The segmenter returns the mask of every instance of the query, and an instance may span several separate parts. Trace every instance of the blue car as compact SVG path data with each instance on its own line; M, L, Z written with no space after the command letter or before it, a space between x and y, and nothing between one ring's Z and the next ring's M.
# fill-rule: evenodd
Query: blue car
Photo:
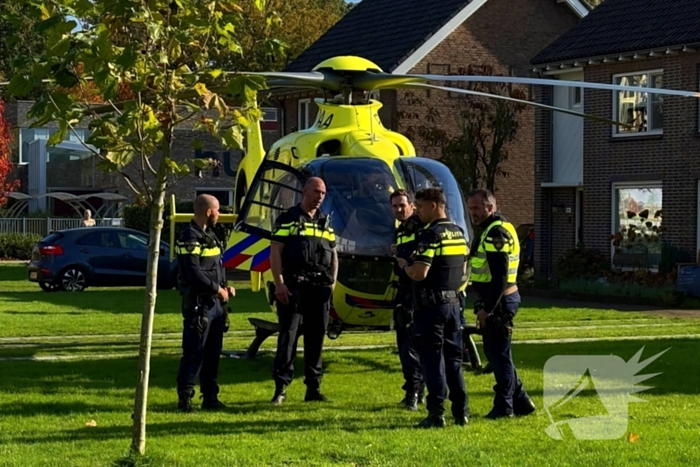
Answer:
M148 235L132 229L113 227L86 227L52 232L34 246L28 269L28 277L30 282L38 282L43 291L82 291L91 286L109 287L114 286L145 286L148 248ZM170 289L177 286L177 260L170 261L169 245L161 241L158 269L158 289Z

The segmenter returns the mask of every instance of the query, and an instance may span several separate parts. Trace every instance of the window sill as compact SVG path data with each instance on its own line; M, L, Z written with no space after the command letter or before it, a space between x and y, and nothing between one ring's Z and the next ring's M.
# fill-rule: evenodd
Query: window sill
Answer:
M663 133L654 133L650 134L640 134L620 135L609 138L609 142L634 141L652 141L659 140L663 139Z

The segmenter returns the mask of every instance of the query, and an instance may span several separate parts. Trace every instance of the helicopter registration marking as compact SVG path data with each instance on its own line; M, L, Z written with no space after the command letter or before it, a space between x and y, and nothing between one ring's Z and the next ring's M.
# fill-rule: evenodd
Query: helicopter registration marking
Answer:
M226 268L233 269L246 270L263 273L270 269L270 262L269 258L270 252L269 240L254 235L244 234L240 237L236 238L237 242L225 251L223 261Z

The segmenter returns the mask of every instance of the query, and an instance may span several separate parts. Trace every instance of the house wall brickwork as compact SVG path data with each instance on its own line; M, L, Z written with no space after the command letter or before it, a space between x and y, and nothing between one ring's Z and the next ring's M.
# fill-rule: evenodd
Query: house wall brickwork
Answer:
M410 73L456 74L460 68L466 68L471 65L494 67L494 73L511 73L518 76L529 76L531 68L528 60L540 50L576 24L578 17L565 5L547 0L490 0L420 62ZM520 127L515 141L508 146L509 158L501 167L509 175L496 180L496 193L499 207L507 218L516 225L535 222L535 110L529 107L519 115ZM458 105L443 91L430 91L429 98L432 106L436 107L442 117L440 126L456 135L458 131ZM405 105L405 92L401 90L398 107L399 112L418 112L422 110ZM419 153L434 157L438 155L435 148L429 148L417 139L416 144ZM529 97L534 100L534 91L524 88ZM421 91L425 99L426 92Z
M698 181L700 177L700 140L698 106L697 99L669 96L663 96L663 134L614 137L611 126L588 120L584 121L584 147L583 178L584 182L583 223L583 241L586 247L595 248L611 258L610 234L613 228L613 184L625 182L637 184L642 188L646 182L662 182L663 223L667 230L665 236L670 243L693 257L697 256ZM575 189L537 188L535 197L537 226L536 271L542 277L551 273L549 268L564 251L560 239L572 237L571 226L575 224ZM658 58L636 59L632 61L584 66L584 79L588 82L612 83L616 74L663 69L663 87L672 89L697 90L699 85L700 53L682 53ZM536 120L536 186L550 177L551 119L547 112L538 112ZM585 113L613 119L613 92L585 89L583 101ZM571 203L573 220L563 213L551 214L550 196L554 203ZM543 103L550 103L543 91L537 95ZM549 235L551 224L551 241Z
M542 188L542 183L551 181L552 175L552 141L551 136L553 121L552 112L541 109L535 109L534 195L535 248L534 249L535 275L541 279L548 279L551 275L550 260L551 256L550 247L553 237L557 236L552 230L552 215L553 203L552 190ZM538 86L535 91L536 102L547 105L552 105L553 101L552 87Z
M700 134L698 130L698 100L663 95L663 135L654 136L612 137L611 127L587 121L584 125L584 183L585 191L584 212L585 218L584 243L611 255L609 235L611 231L612 184L616 182L662 181L663 223L667 230L665 236L670 243L696 256L698 203L697 183L700 176ZM584 68L585 81L612 83L613 74L663 69L663 87L673 89L698 90L700 53L682 54L665 56L660 59L643 59L613 65L603 64ZM607 117L612 117L612 101L610 91L586 90L584 98L584 112Z

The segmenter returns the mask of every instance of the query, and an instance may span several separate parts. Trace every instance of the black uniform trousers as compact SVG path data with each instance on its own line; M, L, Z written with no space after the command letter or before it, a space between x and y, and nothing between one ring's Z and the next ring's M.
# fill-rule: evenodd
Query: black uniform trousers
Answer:
M199 377L201 393L205 398L214 397L219 393L219 387L217 381L219 363L223 342L225 319L221 302L218 297L200 298L199 303L208 321L205 330L198 329L197 322L198 317L194 308L183 308L183 325L182 346L183 352L177 377L178 393L192 394L198 377Z
M462 368L462 354L463 350L460 314L460 307L457 299L449 303L430 307L419 307L416 311L414 318L414 327L418 343L421 367L428 391L426 399L426 406L430 414L444 414L444 404L449 388L449 395L453 417L469 416L468 399Z
M326 286L288 286L290 295L288 304L277 303L278 317L280 328L274 365L273 376L277 386L291 384L293 377L299 335L303 333L304 339L305 383L308 389L319 389L322 376L322 354L324 338L329 319L331 288Z
M394 319L398 352L404 378L404 384L402 388L405 392L421 393L424 391L425 385L421 370L419 353L413 325L411 321L411 317L414 308L412 295L410 290L407 291L399 289L397 296L397 302L394 311Z
M529 396L523 387L522 381L518 377L511 351L512 325L512 318L517 313L521 298L518 292L509 295L503 296L495 312L511 317L503 323L490 325L489 320L482 330L484 352L493 370L496 382L493 388L495 392L494 403L494 409L500 413L512 414L519 407L529 403Z

